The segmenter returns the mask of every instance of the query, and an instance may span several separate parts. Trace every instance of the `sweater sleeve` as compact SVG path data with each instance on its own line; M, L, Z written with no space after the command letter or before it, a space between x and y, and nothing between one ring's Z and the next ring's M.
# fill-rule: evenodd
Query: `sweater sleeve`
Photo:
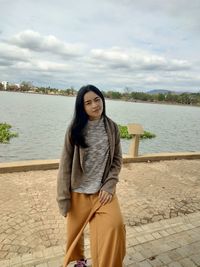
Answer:
M58 205L60 213L65 217L67 216L67 212L69 211L71 203L71 195L70 191L71 177L71 173L73 154L74 148L70 141L69 132L70 131L67 131L65 137L64 145L61 156L57 178L57 196L56 198Z
M122 164L122 152L120 140L120 135L118 127L115 123L115 139L114 150L114 154L110 169L108 175L104 184L101 189L102 190L106 191L112 194L114 194L116 186L117 183L119 179L118 178L121 168Z

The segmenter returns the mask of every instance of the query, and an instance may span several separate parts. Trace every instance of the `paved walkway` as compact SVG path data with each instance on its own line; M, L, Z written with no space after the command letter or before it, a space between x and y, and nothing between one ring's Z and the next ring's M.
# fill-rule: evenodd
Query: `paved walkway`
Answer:
M127 227L127 254L124 263L125 267L150 267L154 266L183 267L191 267L200 266L200 212L195 213L184 216L168 219L146 225L131 227ZM0 261L0 266L3 267L56 267L60 267L62 263L64 254L64 246L55 246L43 250L13 258L9 260ZM86 253L89 258L89 240L86 238ZM72 267L73 263L69 266Z
M200 266L200 227L200 160L178 160L176 161L166 161L150 163L134 163L124 165L121 173L117 191L127 227L127 249L126 266L183 266L187 267ZM35 171L0 174L0 267L13 266L37 266L41 267L48 266L56 267L60 266L60 261L63 257L65 240L65 220L59 215L57 205L55 201L57 170L48 171Z

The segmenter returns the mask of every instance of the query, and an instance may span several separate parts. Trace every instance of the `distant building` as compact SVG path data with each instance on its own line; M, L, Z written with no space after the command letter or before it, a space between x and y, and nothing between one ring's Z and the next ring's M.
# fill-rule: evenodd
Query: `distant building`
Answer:
M18 88L20 88L20 84L13 84Z
M7 90L8 84L8 83L9 82L5 81L0 82L3 84L4 88L4 90Z

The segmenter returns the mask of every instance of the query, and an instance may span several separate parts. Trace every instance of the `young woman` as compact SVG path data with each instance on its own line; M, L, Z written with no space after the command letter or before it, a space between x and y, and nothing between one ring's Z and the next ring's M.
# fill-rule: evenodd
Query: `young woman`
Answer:
M77 261L74 266L79 267L87 266L87 261L84 255L84 247L83 232L85 227L89 222L90 230L90 246L92 262L92 267L122 267L125 254L125 229L116 194L116 185L118 181L118 175L120 171L122 163L122 158L120 142L120 137L117 125L111 119L106 116L104 96L99 89L92 85L88 85L82 87L78 92L76 99L74 117L66 133L65 138L64 146L60 162L57 183L57 199L60 212L63 216L67 217L67 244L65 257L63 267L67 266L70 261Z

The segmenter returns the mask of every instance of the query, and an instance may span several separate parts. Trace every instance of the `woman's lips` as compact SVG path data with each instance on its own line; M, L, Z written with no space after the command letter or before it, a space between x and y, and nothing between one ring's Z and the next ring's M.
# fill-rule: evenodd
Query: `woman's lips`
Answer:
M97 112L101 109L97 109L92 112Z

